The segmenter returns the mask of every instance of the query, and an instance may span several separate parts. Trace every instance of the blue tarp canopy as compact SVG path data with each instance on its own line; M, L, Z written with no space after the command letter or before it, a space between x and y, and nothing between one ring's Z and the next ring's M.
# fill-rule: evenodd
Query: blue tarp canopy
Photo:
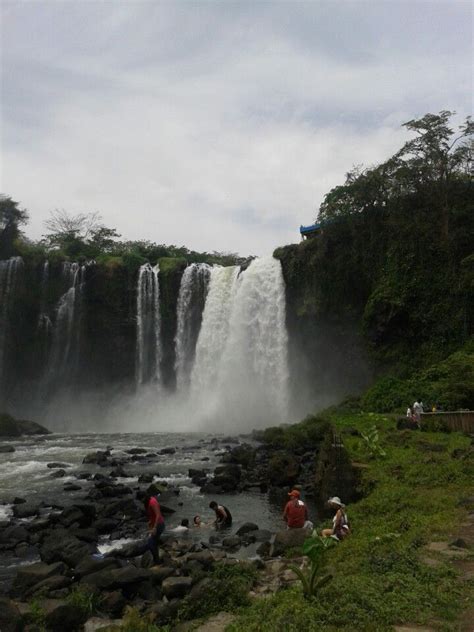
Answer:
M316 223L311 225L305 226L301 225L300 228L300 233L301 235L310 234L317 231L317 230L321 229L321 223Z

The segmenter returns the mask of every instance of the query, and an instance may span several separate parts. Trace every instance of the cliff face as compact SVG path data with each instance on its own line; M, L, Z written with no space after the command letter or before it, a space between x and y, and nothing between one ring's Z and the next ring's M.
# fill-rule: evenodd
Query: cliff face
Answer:
M133 388L135 377L136 347L136 312L138 265L128 266L119 259L110 258L102 262L84 265L82 290L76 283L73 311L65 315L61 335L66 336L61 345L62 350L69 348L67 363L55 356L55 337L59 335L58 328L54 326L63 310L70 281L65 274L64 261L51 260L46 269L44 262L26 260L21 267L8 309L9 330L5 353L1 400L5 408L12 407L28 393L32 399L47 400L59 386L67 386L76 392L84 389ZM174 387L174 339L176 331L176 306L182 274L187 260L167 258L159 261L160 305L163 346L162 370L164 385ZM65 372L63 364L68 364Z

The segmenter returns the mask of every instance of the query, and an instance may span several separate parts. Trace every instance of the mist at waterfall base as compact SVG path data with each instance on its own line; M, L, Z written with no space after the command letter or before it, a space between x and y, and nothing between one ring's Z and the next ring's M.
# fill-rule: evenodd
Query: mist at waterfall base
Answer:
M177 309L176 358L176 389L164 388L159 367L162 351L160 326L158 267L147 264L140 269L137 290L137 330L136 383L118 393L113 387L103 390L78 392L73 386L60 389L36 418L52 430L63 432L99 431L104 432L168 432L211 431L225 433L236 433L288 421L289 416L288 367L288 339L285 322L285 290L280 263L271 257L254 260L244 272L237 266L211 267L206 264L193 264L187 267L183 275Z

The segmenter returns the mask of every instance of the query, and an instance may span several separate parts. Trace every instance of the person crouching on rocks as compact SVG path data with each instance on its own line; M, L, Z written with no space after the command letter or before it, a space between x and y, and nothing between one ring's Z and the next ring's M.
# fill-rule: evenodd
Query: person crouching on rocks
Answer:
M161 508L156 496L151 494L146 494L144 501L144 505L148 515L149 537L146 544L146 547L152 554L155 565L159 563L159 549L160 537L165 529L165 522L161 512Z
M226 507L222 505L218 505L216 501L211 501L209 506L215 513L216 518L214 522L215 527L219 530L232 526L232 516L230 512Z
M288 495L291 499L286 503L283 514L283 519L286 521L288 529L299 528L303 528L308 520L308 512L306 504L300 499L300 491L294 488Z
M336 509L336 513L333 519L333 525L332 529L323 529L321 533L322 537L333 537L338 540L343 540L350 533L350 529L346 512L345 511L345 506L341 501L339 497L336 496L329 499L328 503L332 508Z

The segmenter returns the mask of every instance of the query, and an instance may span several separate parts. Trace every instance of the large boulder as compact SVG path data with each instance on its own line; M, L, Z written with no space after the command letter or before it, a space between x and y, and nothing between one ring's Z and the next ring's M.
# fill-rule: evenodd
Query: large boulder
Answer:
M19 567L15 578L12 585L12 594L20 597L27 594L32 587L37 585L49 578L55 576L61 576L66 570L65 564L61 562L52 564L48 564L41 562L30 565Z
M288 549L290 548L302 546L304 542L311 532L310 530L302 528L296 529L288 529L277 532L276 534L270 550L270 555L273 557L281 555Z
M108 568L86 575L81 579L81 583L87 584L100 590L104 589L129 588L133 585L153 578L153 574L148 569L138 568L132 565L128 565L120 568Z
M300 461L293 455L282 452L278 452L271 457L268 466L268 477L273 486L286 487L293 485L298 478L300 473Z
M23 435L34 435L38 434L41 435L50 433L51 432L38 423L26 420L17 420L5 413L0 415L0 436L15 437Z
M0 628L1 632L21 632L23 629L22 616L16 605L12 601L5 597L0 597Z
M236 535L241 536L249 532L254 531L259 529L258 525L254 523L250 522L246 522L236 531Z
M106 466L109 462L109 458L111 454L109 450L101 451L100 450L92 453L88 453L83 460L83 464L94 464L102 466Z
M45 618L45 624L48 630L52 632L63 632L67 629L70 632L80 629L87 619L87 614L82 607L60 600L49 600L44 603L44 609L46 613Z
M162 589L163 593L168 599L184 597L191 589L192 583L192 577L169 577L164 579L162 583Z
M96 545L82 541L67 532L56 530L51 532L44 540L40 547L40 556L43 561L49 564L60 561L64 562L71 567L75 567L80 561L96 552Z

